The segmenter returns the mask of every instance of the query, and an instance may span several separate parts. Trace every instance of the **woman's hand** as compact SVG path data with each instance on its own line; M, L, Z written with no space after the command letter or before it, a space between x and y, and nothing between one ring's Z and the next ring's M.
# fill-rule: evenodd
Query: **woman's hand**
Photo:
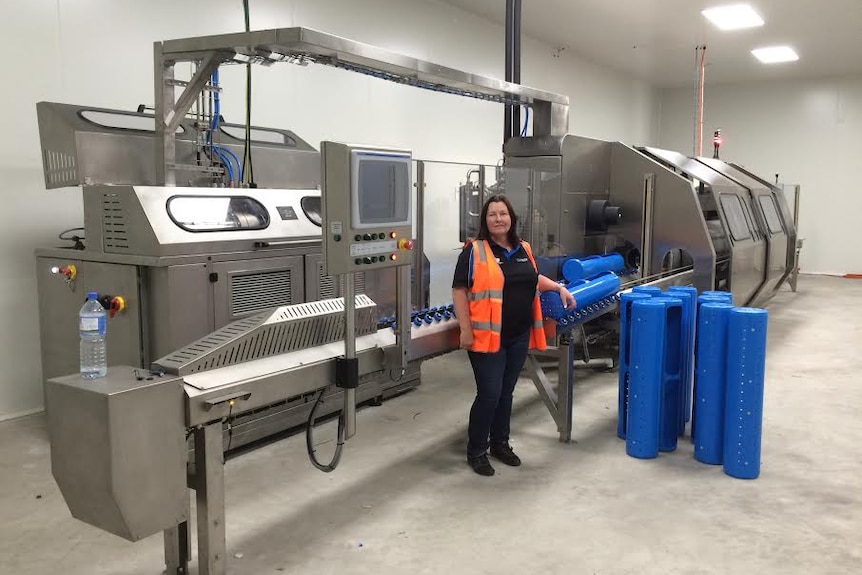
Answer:
M564 286L560 286L559 293L561 298L564 306L566 310L570 310L576 308L576 302L572 294Z
M474 342L473 334L471 329L464 330L462 329L460 333L460 348L463 349L469 350L472 346Z

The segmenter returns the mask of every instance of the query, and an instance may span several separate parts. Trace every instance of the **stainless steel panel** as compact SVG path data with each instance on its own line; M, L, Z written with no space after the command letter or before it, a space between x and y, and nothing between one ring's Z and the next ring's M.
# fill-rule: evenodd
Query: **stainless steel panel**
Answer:
M141 309L138 282L138 268L132 265L106 264L79 259L64 259L52 257L36 257L41 350L43 377L48 378L79 372L79 354L78 313L86 298L87 291L97 291L100 295L123 296L126 302L126 309L107 321L107 356L109 365L142 365L142 336ZM53 267L64 267L71 264L77 267L77 277L73 288L64 282L61 275L50 273ZM73 257L76 253L70 250L69 255Z
M39 101L37 109L46 188L50 189L69 186L103 184L157 186L155 154L155 122L153 114L142 113ZM288 130L253 127L252 148L256 184L263 188L318 188L320 183L319 154L312 146ZM176 163L194 166L197 162L195 118L182 118L176 133ZM242 158L245 125L222 123L216 138L218 144ZM202 172L179 169L177 176L177 186L206 185L207 181L200 181ZM265 135L269 141L260 140Z
M218 278L213 284L214 316L214 324L217 329L235 320L266 309L301 303L304 298L304 278L303 259L298 256L214 263L211 268Z
M204 263L142 268L142 296L145 300L142 310L145 315L145 328L148 345L145 360L147 366L155 359L166 355L200 338L216 329L214 308L213 285L210 279L210 266Z
M136 541L187 520L186 455L182 381L177 377L136 377L139 371L130 366L111 366L105 379L85 380L78 375L49 379L45 384L48 431L51 448L52 473L73 516L80 520L129 540Z
M412 361L419 359L427 359L457 350L460 346L460 331L457 319L451 319L420 326L411 326L408 359Z
M696 192L689 181L639 152L621 143L614 143L613 148L610 194L611 203L622 208L622 220L615 231L634 249L642 254L649 254L649 261L642 262L645 278L662 273L665 255L672 250L683 249L692 256L694 271L693 284L700 290L714 289L714 279L716 256ZM652 210L649 234L652 243L647 249L642 245L643 237L645 188L648 184L652 186Z
M205 253L248 251L265 251L293 246L300 248L320 243L320 229L302 209L303 198L320 198L319 190L292 190L107 186L84 187L85 231L88 249L102 252L156 257ZM220 231L191 231L178 226L168 208L168 203L176 196L193 199L214 197L227 199L231 197L251 198L266 210L270 222L264 229L240 229Z
M771 183L738 164L732 163L730 165L771 190L774 199L778 207L787 238L786 270L783 277L776 283L776 291L788 277L797 269L798 259L798 236L798 198L799 186L795 186L796 200L791 210L783 188Z

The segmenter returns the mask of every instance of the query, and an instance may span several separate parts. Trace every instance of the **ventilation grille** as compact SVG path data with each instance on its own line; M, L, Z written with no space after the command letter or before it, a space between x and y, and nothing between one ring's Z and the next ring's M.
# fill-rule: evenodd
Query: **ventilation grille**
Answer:
M318 264L319 290L319 299L327 299L341 296L343 292L343 281L339 279L337 292L336 289L335 279L333 276L324 274L322 262ZM359 272L354 274L354 293L365 293L366 287L365 272Z
M292 300L291 269L239 274L230 276L230 308L232 317L237 317L265 309L281 306L290 305Z
M155 362L154 367L165 372L181 376L326 344L344 339L344 301L339 298L282 307L271 312L262 313L235 321L205 337ZM356 336L366 335L376 331L377 305L362 293L355 298Z
M55 187L78 186L76 160L75 156L68 154L47 149L43 149L43 160L45 171L46 185L49 187Z
M126 223L126 219L121 200L117 194L113 193L104 193L102 200L102 226L103 230L104 246L106 250L115 251L129 250L129 236Z

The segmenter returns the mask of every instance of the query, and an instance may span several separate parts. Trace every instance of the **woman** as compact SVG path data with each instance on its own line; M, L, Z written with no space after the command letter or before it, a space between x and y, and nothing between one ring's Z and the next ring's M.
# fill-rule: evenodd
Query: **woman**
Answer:
M492 476L495 472L488 459L487 452L506 465L517 466L522 462L509 445L510 422L513 391L530 349L546 349L546 340L537 290L559 292L567 309L575 308L575 300L565 287L538 273L529 244L520 240L516 232L517 218L508 199L500 194L488 199L482 208L478 238L464 247L457 263L453 280L453 300L461 332L460 347L468 351L477 386L477 394L471 408L468 433L467 462L479 475Z

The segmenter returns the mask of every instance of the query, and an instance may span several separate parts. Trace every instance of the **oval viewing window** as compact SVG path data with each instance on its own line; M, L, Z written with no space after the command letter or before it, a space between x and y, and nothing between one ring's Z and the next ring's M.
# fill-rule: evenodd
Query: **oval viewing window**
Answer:
M303 196L300 202L301 207L305 215L311 222L319 227L322 227L321 202L321 198L318 196Z
M170 197L167 203L167 212L176 225L189 232L203 232L256 230L268 228L269 223L269 214L265 207L258 201L252 198L243 196L178 196Z

